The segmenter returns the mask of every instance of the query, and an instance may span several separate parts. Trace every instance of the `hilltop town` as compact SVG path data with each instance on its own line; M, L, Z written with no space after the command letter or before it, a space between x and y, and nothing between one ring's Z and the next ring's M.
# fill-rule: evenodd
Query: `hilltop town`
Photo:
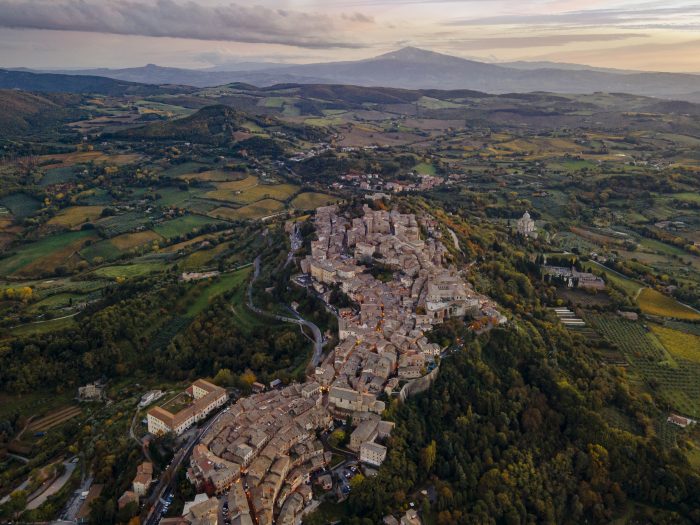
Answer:
M316 240L311 241L311 253L300 265L322 297L332 287L337 287L357 306L338 309L338 344L326 357L306 383L273 389L240 399L212 424L192 453L186 477L201 491L216 495L193 503L183 517L160 521L171 524L214 524L220 508L218 496L226 501L227 519L238 525L292 524L311 500L310 481L315 474L325 472L333 455L319 438L320 432L331 429L335 421L351 421L354 428L347 447L367 466L379 467L387 456L387 447L380 443L390 436L394 424L380 419L388 398L399 393L399 387L427 377L436 368L442 348L425 337L432 326L454 316L488 317L495 325L506 321L492 300L474 291L454 268L444 267L446 251L430 218L390 211L374 210L365 204L360 217L348 217L336 205L317 208L314 220ZM149 411L149 428L166 430L163 420L176 419L168 428L180 434L187 422L196 419L197 415L171 416L156 408ZM201 380L192 386L198 399L217 400L218 389ZM374 260L391 270L391 279L379 280L368 271ZM422 239L421 230L435 232Z

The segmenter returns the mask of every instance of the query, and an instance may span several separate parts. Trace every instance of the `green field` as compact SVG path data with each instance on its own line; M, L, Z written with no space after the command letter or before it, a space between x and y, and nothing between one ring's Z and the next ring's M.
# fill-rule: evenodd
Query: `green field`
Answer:
M80 251L80 255L92 263L96 257L100 257L105 261L109 261L114 260L120 257L123 252L117 248L108 240L103 240L86 247Z
M223 274L217 279L212 280L212 283L205 288L201 292L188 307L186 315L192 317L196 316L204 310L212 299L219 295L233 289L238 286L245 289L245 285L252 270L252 266L241 269L230 274Z
M74 232L67 232L45 237L35 242L17 247L16 252L8 257L0 259L0 275L8 275L22 271L23 273L30 268L34 268L38 271L52 271L58 266L66 262L66 260L81 248L84 241L95 236L94 232L88 231L78 231Z
M604 273L606 277L606 280L624 291L629 297L634 297L643 286L642 284L630 279L623 277L602 265L595 263L590 264L585 269Z
M160 263L144 263L109 266L96 269L93 274L101 277L112 278L130 278L137 277L160 271L165 269L164 265Z
M208 168L212 166L202 162L186 162L171 167L165 170L162 174L166 177L170 177L174 178L185 174L197 172L201 168Z
M175 219L158 224L153 229L156 233L167 239L168 239L195 232L204 226L219 221L204 216L196 215L186 215Z
M182 207L185 202L204 193L204 191L200 189L195 189L191 188L184 190L178 187L167 187L163 188L159 188L157 192L159 197L156 203L160 206L169 207Z
M84 223L95 221L100 215L104 208L101 206L72 206L61 210L47 222L48 225L53 226L58 226L68 228L74 228Z
M181 264L183 269L190 271L204 268L209 262L217 256L225 251L229 248L229 243L222 243L210 249L201 249L192 253L182 260Z
M265 199L255 203L235 209L226 207L217 208L211 212L212 216L235 220L238 219L254 219L268 216L284 210L284 205L280 202L273 199Z
M40 186L44 187L55 184L60 184L72 181L77 178L73 166L63 166L61 167L53 168L46 171L40 183Z
M0 198L0 204L10 210L11 213L15 216L21 218L27 217L36 211L41 207L41 203L36 199L28 195L21 193L16 193Z
M429 175L435 175L436 171L434 165L423 162L417 164L414 169L416 173L420 174Z
M650 288L644 288L639 294L637 301L642 311L646 314L657 316L674 318L684 320L700 320L700 314L692 309L681 304L674 299Z
M291 197L300 187L290 184L280 184L264 185L260 184L244 190L239 194L234 197L234 201L241 204L250 204L268 198L283 201Z
M100 257L105 261L110 261L118 259L122 255L129 252L132 249L163 239L154 232L149 230L139 232L122 234L114 238L98 242L86 247L80 252L80 255L92 263L96 257Z
M48 394L44 392L36 392L20 395L16 395L0 394L0 419L8 419L15 411L25 417L34 416L39 416L63 406L71 402L75 394L72 390L67 389L64 393L58 395L55 391Z
M210 170L210 171L187 173L177 176L178 179L191 181L192 180L208 182L223 182L239 180L245 176L243 174L231 171L215 170Z
M12 329L12 335L24 335L48 333L69 328L75 325L75 321L73 317L69 317L65 318L60 318L43 322L35 323L30 323L19 326Z
M313 210L316 208L330 204L338 200L336 197L326 194L313 192L307 192L297 195L291 202L292 206L300 210Z
M84 294L72 293L67 292L65 293L59 293L51 295L31 305L31 310L44 309L42 308L51 309L65 307L70 305L72 300L73 303L79 302L85 299L88 296Z

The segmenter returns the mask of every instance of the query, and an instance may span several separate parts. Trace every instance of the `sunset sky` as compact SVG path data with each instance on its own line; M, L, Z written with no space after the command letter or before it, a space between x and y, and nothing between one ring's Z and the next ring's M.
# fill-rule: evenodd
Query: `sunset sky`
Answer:
M409 45L482 61L543 60L630 69L700 73L700 2L660 1L539 0L535 1L499 0L240 0L233 2L217 0L0 0L0 66L45 68L122 67L139 66L149 63L180 67L208 67L241 61L308 62L364 59Z

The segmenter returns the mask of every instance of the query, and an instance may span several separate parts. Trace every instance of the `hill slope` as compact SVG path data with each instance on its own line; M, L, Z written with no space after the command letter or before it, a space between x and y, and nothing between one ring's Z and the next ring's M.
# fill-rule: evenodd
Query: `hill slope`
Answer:
M75 95L41 95L11 90L0 90L0 129L5 137L29 134L41 130L49 130L61 125L69 119L77 118L79 112L73 105L79 103L80 97Z
M179 93L191 91L191 88L180 86L163 86L147 84L140 84L116 80L111 78L85 75L67 75L51 73L37 73L22 71L0 69L0 89L18 89L26 91L34 91L52 93L65 93L98 94L114 96L122 96L126 95L145 96L170 93Z
M125 130L109 135L117 139L163 141L169 140L208 144L225 144L245 140L249 136L247 140L270 141L275 140L256 136L252 137L248 132L247 124L269 130L279 131L286 135L308 140L318 140L326 135L323 131L306 126L282 123L273 118L258 117L242 112L223 104L216 104L210 106L206 106L190 116L165 122L156 122L139 127ZM242 135L236 136L236 132Z

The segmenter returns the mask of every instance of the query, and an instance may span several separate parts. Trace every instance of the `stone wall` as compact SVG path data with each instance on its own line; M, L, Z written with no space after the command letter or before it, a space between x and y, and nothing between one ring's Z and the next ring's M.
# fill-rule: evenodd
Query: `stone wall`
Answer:
M428 374L422 377L409 382L404 385L400 392L400 398L403 403L410 397L417 394L425 392L430 387L437 377L439 370L439 365Z

